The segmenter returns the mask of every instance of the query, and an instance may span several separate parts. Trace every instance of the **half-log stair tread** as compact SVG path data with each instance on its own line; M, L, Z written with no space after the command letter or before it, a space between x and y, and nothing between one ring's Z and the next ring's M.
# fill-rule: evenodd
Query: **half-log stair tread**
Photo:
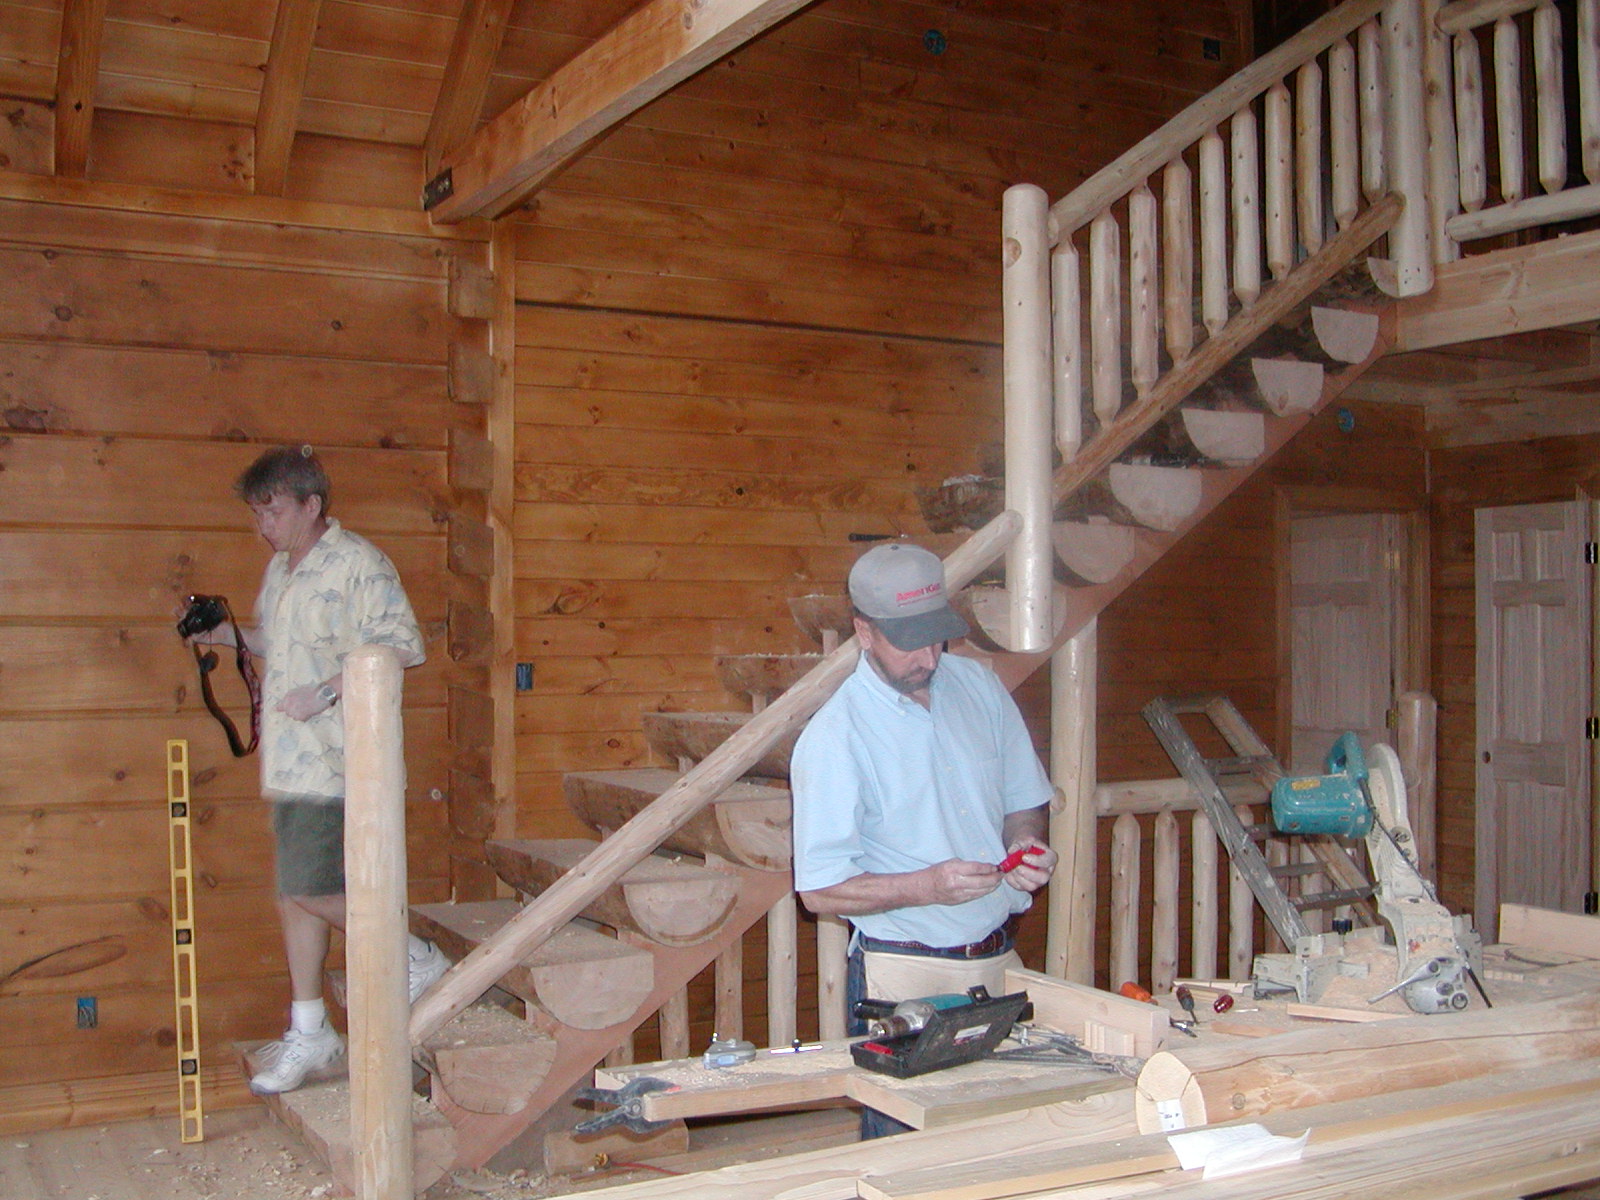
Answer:
M652 749L670 759L700 761L741 729L753 715L749 712L645 712L642 721L643 732ZM775 778L787 778L791 752L799 733L798 729L770 747L745 774Z
M714 855L746 866L775 871L788 870L791 857L791 806L788 788L739 779L664 840L664 848L698 856ZM672 786L680 776L661 767L626 770L567 773L562 781L568 805L576 815L597 830L615 830Z
M801 654L750 654L717 656L716 669L719 681L725 690L735 694L770 694L788 690L821 661L819 653Z
M731 912L738 894L738 880L729 873L706 867L702 861L651 855L637 864L615 885L603 893L584 910L583 916L612 928L628 929L661 944L690 944L712 938ZM537 895L582 862L600 843L583 839L510 839L485 842L488 861L502 880L522 892Z
M344 1057L332 1067L312 1073L304 1084L293 1091L261 1097L273 1117L296 1134L333 1175L343 1193L354 1194L359 1191L352 1140L351 1095ZM411 1100L414 1156L414 1190L419 1195L444 1176L456 1158L455 1130L447 1118L421 1096ZM257 1053L270 1042L234 1043L233 1049L247 1078L259 1069Z
M648 951L577 924L571 924L560 930L499 980L501 987L535 1005L561 1023L584 1029L600 1029L617 1023L633 1014L654 985L653 958ZM435 941L451 959L461 959L500 930L521 908L514 899L411 906L412 932Z
M459 1013L451 1022L425 1040L417 1057L434 1078L434 1087L443 1088L457 1105L479 1113L514 1113L524 1108L547 1074L556 1056L556 1041L531 1023L493 1003L480 1002Z

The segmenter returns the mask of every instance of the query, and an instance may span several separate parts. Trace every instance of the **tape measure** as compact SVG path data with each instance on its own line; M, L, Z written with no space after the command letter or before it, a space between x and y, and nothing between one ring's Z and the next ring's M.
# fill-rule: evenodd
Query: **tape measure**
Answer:
M199 1058L199 1031L190 822L190 777L187 740L167 741L167 795L169 815L169 853L179 1107L181 1142L188 1143L203 1141L203 1112Z

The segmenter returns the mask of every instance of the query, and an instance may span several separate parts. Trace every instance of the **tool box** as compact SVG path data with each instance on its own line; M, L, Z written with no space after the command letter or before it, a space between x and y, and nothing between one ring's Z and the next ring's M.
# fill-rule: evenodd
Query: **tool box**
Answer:
M925 1026L918 1031L890 1037L872 1037L851 1045L853 1063L864 1069L902 1079L981 1059L994 1051L1030 1003L1026 991L994 998L986 998L956 1007L944 1008L934 1012Z

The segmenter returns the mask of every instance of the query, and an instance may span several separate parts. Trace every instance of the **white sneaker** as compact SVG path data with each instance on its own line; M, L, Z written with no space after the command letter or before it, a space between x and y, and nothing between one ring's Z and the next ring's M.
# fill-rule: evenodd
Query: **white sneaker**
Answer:
M414 951L408 952L409 1001L414 1004L420 995L444 975L451 965L450 961L434 943L423 941L426 950L419 955Z
M331 1065L344 1054L344 1041L331 1026L324 1024L319 1030L307 1033L290 1029L279 1041L258 1051L257 1060L264 1067L250 1080L249 1089L257 1095L268 1095L291 1091L301 1086L309 1072Z

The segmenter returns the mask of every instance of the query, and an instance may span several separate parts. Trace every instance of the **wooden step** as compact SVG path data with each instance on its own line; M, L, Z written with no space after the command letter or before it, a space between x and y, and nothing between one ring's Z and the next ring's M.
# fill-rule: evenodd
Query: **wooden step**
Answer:
M633 1015L653 986L653 957L646 951L577 924L564 928L500 979L500 986L541 1009L559 1023L582 1029L604 1029ZM458 960L499 931L521 908L514 899L412 906L411 931L435 941L453 959Z
M342 1194L359 1194L361 1181L357 1178L352 1139L350 1084L345 1074L345 1059L340 1059L336 1070L329 1069L315 1073L297 1090L261 1098L279 1121L296 1133L331 1172ZM423 1098L413 1096L413 1186L418 1196L443 1177L456 1159L455 1132L448 1119ZM246 1076L253 1075L259 1068L255 1055L267 1042L233 1044Z
M1202 470L1124 463L1112 463L1107 476L1112 494L1140 525L1166 532L1175 531L1197 510L1202 498Z
M1318 343L1326 354L1337 362L1352 364L1364 361L1372 352L1379 335L1379 318L1376 312L1319 306L1312 306L1311 321Z
M986 586L982 588L969 589L974 617L972 624L973 634L967 639L981 650L996 652L1008 652L1014 644L1011 629L1012 622L1010 593L1007 588ZM1052 637L1058 633L1065 619L1067 587L1058 583L1052 585Z
M1265 447L1265 416L1258 412L1239 412L1215 409L1185 408L1180 411L1185 430L1197 449L1208 459L1227 465L1242 465L1253 462L1263 454Z
M792 853L790 796L788 789L738 780L663 841L666 848L700 856L713 855L747 866L770 871L788 871ZM656 767L633 770L568 773L563 784L568 804L580 818L597 830L615 830L655 799L680 778L676 773Z
M845 595L837 593L819 594L789 597L788 604L793 618L800 631L813 643L820 646L836 645L854 634L851 604Z
M613 887L595 899L583 912L584 917L613 928L628 929L663 945L690 945L712 938L730 915L737 897L738 881L731 875L700 864L651 855L635 866ZM525 893L539 894L584 860L601 843L582 839L510 839L485 842L488 861L505 882Z
M787 655L765 654L725 655L716 657L716 668L719 681L726 690L735 694L748 694L768 699L785 691L822 661L822 655L811 653Z
M1133 559L1137 546L1137 531L1135 527L1117 524L1104 518L1092 518L1085 521L1062 521L1052 525L1052 543L1061 562L1077 579L1087 583L1104 583L1116 577Z
M645 712L642 719L642 728L648 742L655 751L675 761L701 761L748 722L753 714L746 712ZM790 754L800 732L798 728L769 748L745 774L773 778L788 778Z
M434 1089L442 1089L456 1105L475 1113L506 1114L521 1112L546 1078L558 1052L555 1040L535 1026L492 1003L478 1003L470 1006L423 1042L418 1057L433 1078Z
M1260 397L1270 411L1279 416L1309 412L1321 398L1325 373L1322 364L1288 359L1253 358L1250 363Z

